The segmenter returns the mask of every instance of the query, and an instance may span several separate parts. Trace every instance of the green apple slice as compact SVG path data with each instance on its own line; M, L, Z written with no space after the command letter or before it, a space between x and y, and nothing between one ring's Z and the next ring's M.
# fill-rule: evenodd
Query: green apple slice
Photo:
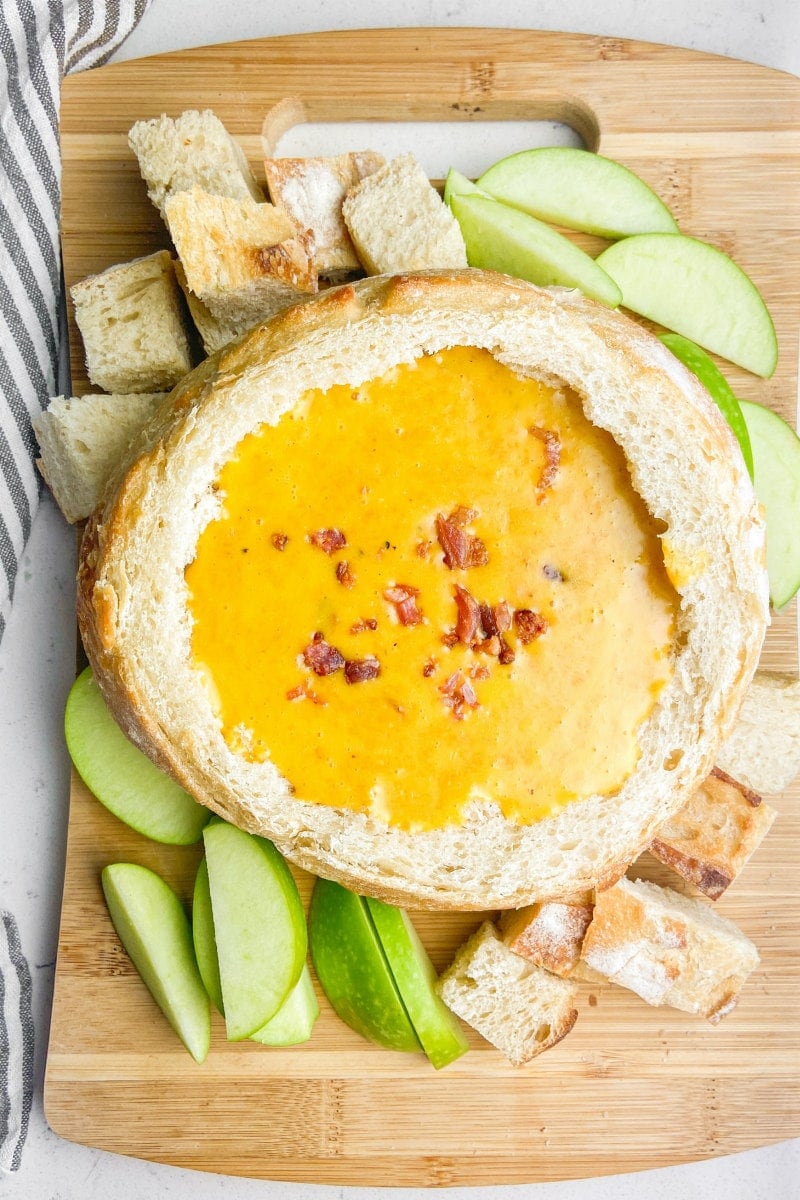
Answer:
M309 909L309 939L312 961L321 986L332 1006L342 1020L363 1037L387 1048L402 1051L419 1051L421 1046L407 1013L364 899L331 881L316 879Z
M449 205L451 197L455 195L467 195L471 194L486 195L476 184L454 168L450 168L446 177L443 195L444 202Z
M749 435L739 402L730 385L711 357L691 340L675 333L663 333L658 336L671 352L693 372L705 387L726 419L737 439L749 474L753 478L753 459Z
M70 690L65 711L64 725L67 747L76 769L86 785L96 798L118 818L141 834L157 842L185 845L197 842L211 813L194 800L129 741L110 714L91 671L88 667L78 677Z
M748 401L740 400L741 410L749 432L754 460L754 484L757 496L765 508L766 519L767 567L772 605L778 610L788 604L800 587L800 438L788 423L769 409Z
M752 281L732 259L712 245L678 233L653 233L633 236L613 244L600 254L596 261L618 284L626 308L692 340L704 348L760 376L771 377L777 363L778 348L773 322L762 297Z
M583 149L572 147L541 147L512 154L493 165L478 179L477 186L498 200L539 218L570 229L579 230L613 239L646 232L677 232L678 227L669 210L653 190L636 174L615 161Z
M469 1049L469 1044L458 1020L437 994L434 987L437 977L431 961L409 917L403 910L368 897L366 902L391 971L409 1017L424 1050L434 1067L440 1069L461 1056Z
M286 1046L299 1044L309 1040L320 1010L308 966L304 965L298 982L274 1017L252 1036L252 1040L264 1045L275 1046Z
M226 1028L229 1041L249 1038L275 1015L299 979L306 958L307 940L305 917L296 884L282 856L268 840L247 833L222 821L213 821L203 830Z
M196 959L201 978L208 994L218 1012L224 1016L224 1009L218 957L213 919L207 861L204 856L199 864L194 885L192 905L192 933Z
M132 863L117 863L106 866L101 876L103 890L113 924L123 945L152 996L194 1059L199 1063L205 1059L210 1045L210 1011L208 998L195 961L190 925L180 900L164 880L147 868Z
M588 296L612 307L621 302L621 290L598 263L567 238L534 217L480 194L454 194L450 198L450 207L457 219L466 245L468 262L471 266L497 271L543 286L561 286L579 289Z

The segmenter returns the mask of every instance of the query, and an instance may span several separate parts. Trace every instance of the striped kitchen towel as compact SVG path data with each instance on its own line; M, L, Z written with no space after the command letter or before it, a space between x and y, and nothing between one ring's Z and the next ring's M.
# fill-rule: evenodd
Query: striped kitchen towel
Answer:
M31 419L45 407L56 389L59 355L61 278L59 244L60 169L57 115L62 74L98 65L111 55L145 12L150 0L0 0L0 639L5 629L19 562L28 538L40 494ZM11 913L0 912L0 1171L18 1169L27 1130L33 1091L33 1032L30 971L21 950L16 923Z
M59 245L60 169L57 115L61 75L101 64L113 53L144 13L151 0L0 0L0 341L0 640L7 621L19 562L30 532L41 488L35 465L36 446L31 421L56 391L60 330L59 323L61 282Z
M32 988L30 970L21 949L16 923L11 913L0 912L0 1171L10 1172L18 1169L26 1135L33 1094L34 1029L32 1014Z

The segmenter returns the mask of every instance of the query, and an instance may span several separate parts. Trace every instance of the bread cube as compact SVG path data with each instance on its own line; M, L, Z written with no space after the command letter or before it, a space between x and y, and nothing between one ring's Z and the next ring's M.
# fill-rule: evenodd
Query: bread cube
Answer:
M88 377L97 387L112 393L136 393L168 391L191 369L192 362L181 294L176 281L169 251L162 250L153 254L111 267L74 285L71 290L76 322L83 339Z
M796 676L759 669L751 682L734 729L717 753L717 766L732 777L758 793L780 793L787 789L800 771L800 681Z
M366 178L349 192L343 203L343 216L359 258L369 274L389 273L429 268L455 268L467 266L466 249L459 225L413 155L407 154L394 159Z
M560 1041L572 1028L577 1018L575 1004L577 986L538 967L514 953L504 944L494 924L487 920L458 951L452 964L439 978L437 988L442 999L455 1013L474 1028L516 1065L523 1065Z
M548 971L565 978L571 976L580 959L583 940L592 917L593 905L589 896L572 902L543 901L515 910L508 910L502 914L499 925L504 943L509 949Z
M165 201L172 193L196 187L213 194L262 201L264 196L252 173L243 150L212 111L187 110L175 119L165 115L155 118L136 122L129 131L128 139L130 147L136 156L151 199L165 220Z

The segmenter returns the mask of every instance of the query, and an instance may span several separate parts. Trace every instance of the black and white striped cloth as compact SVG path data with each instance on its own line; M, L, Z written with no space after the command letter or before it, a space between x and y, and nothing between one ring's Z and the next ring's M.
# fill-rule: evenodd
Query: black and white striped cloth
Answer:
M59 238L60 172L58 132L59 87L62 74L102 64L124 39L148 8L148 0L0 0L0 309L0 640L7 622L18 564L30 532L40 493L31 420L55 393L59 350L60 274Z
M55 393L59 358L61 278L59 244L60 173L58 114L61 75L99 65L117 48L144 13L151 0L0 0L0 640L7 623L18 565L31 530L40 490L34 461L36 450L31 420ZM19 1168L33 1094L33 1031L30 972L21 948L14 916L0 911L0 1172Z

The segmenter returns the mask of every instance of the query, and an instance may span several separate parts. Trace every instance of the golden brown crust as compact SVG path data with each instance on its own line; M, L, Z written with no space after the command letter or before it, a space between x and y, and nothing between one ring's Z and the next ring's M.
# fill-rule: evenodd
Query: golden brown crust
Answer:
M200 365L172 394L143 435L139 456L120 477L116 492L88 522L79 568L79 623L86 648L109 706L128 735L202 802L242 827L269 836L296 864L388 901L434 908L506 908L611 885L711 769L719 739L729 729L756 664L767 616L762 523L735 440L708 396L653 337L624 317L572 293L543 290L494 274L467 270L372 278L325 293L278 315ZM246 764L227 748L190 660L182 573L214 504L213 485L222 464L244 434L310 388L372 377L419 354L457 343L486 346L510 367L546 378L564 379L582 395L589 418L613 432L629 459L633 482L656 518L666 524L674 552L696 565L679 586L684 602L675 648L677 676L644 732L642 766L616 797L591 798L534 827L515 827L489 805L466 816L463 826L417 836L381 826L377 821L298 799L270 764ZM675 470L686 457L692 469Z

